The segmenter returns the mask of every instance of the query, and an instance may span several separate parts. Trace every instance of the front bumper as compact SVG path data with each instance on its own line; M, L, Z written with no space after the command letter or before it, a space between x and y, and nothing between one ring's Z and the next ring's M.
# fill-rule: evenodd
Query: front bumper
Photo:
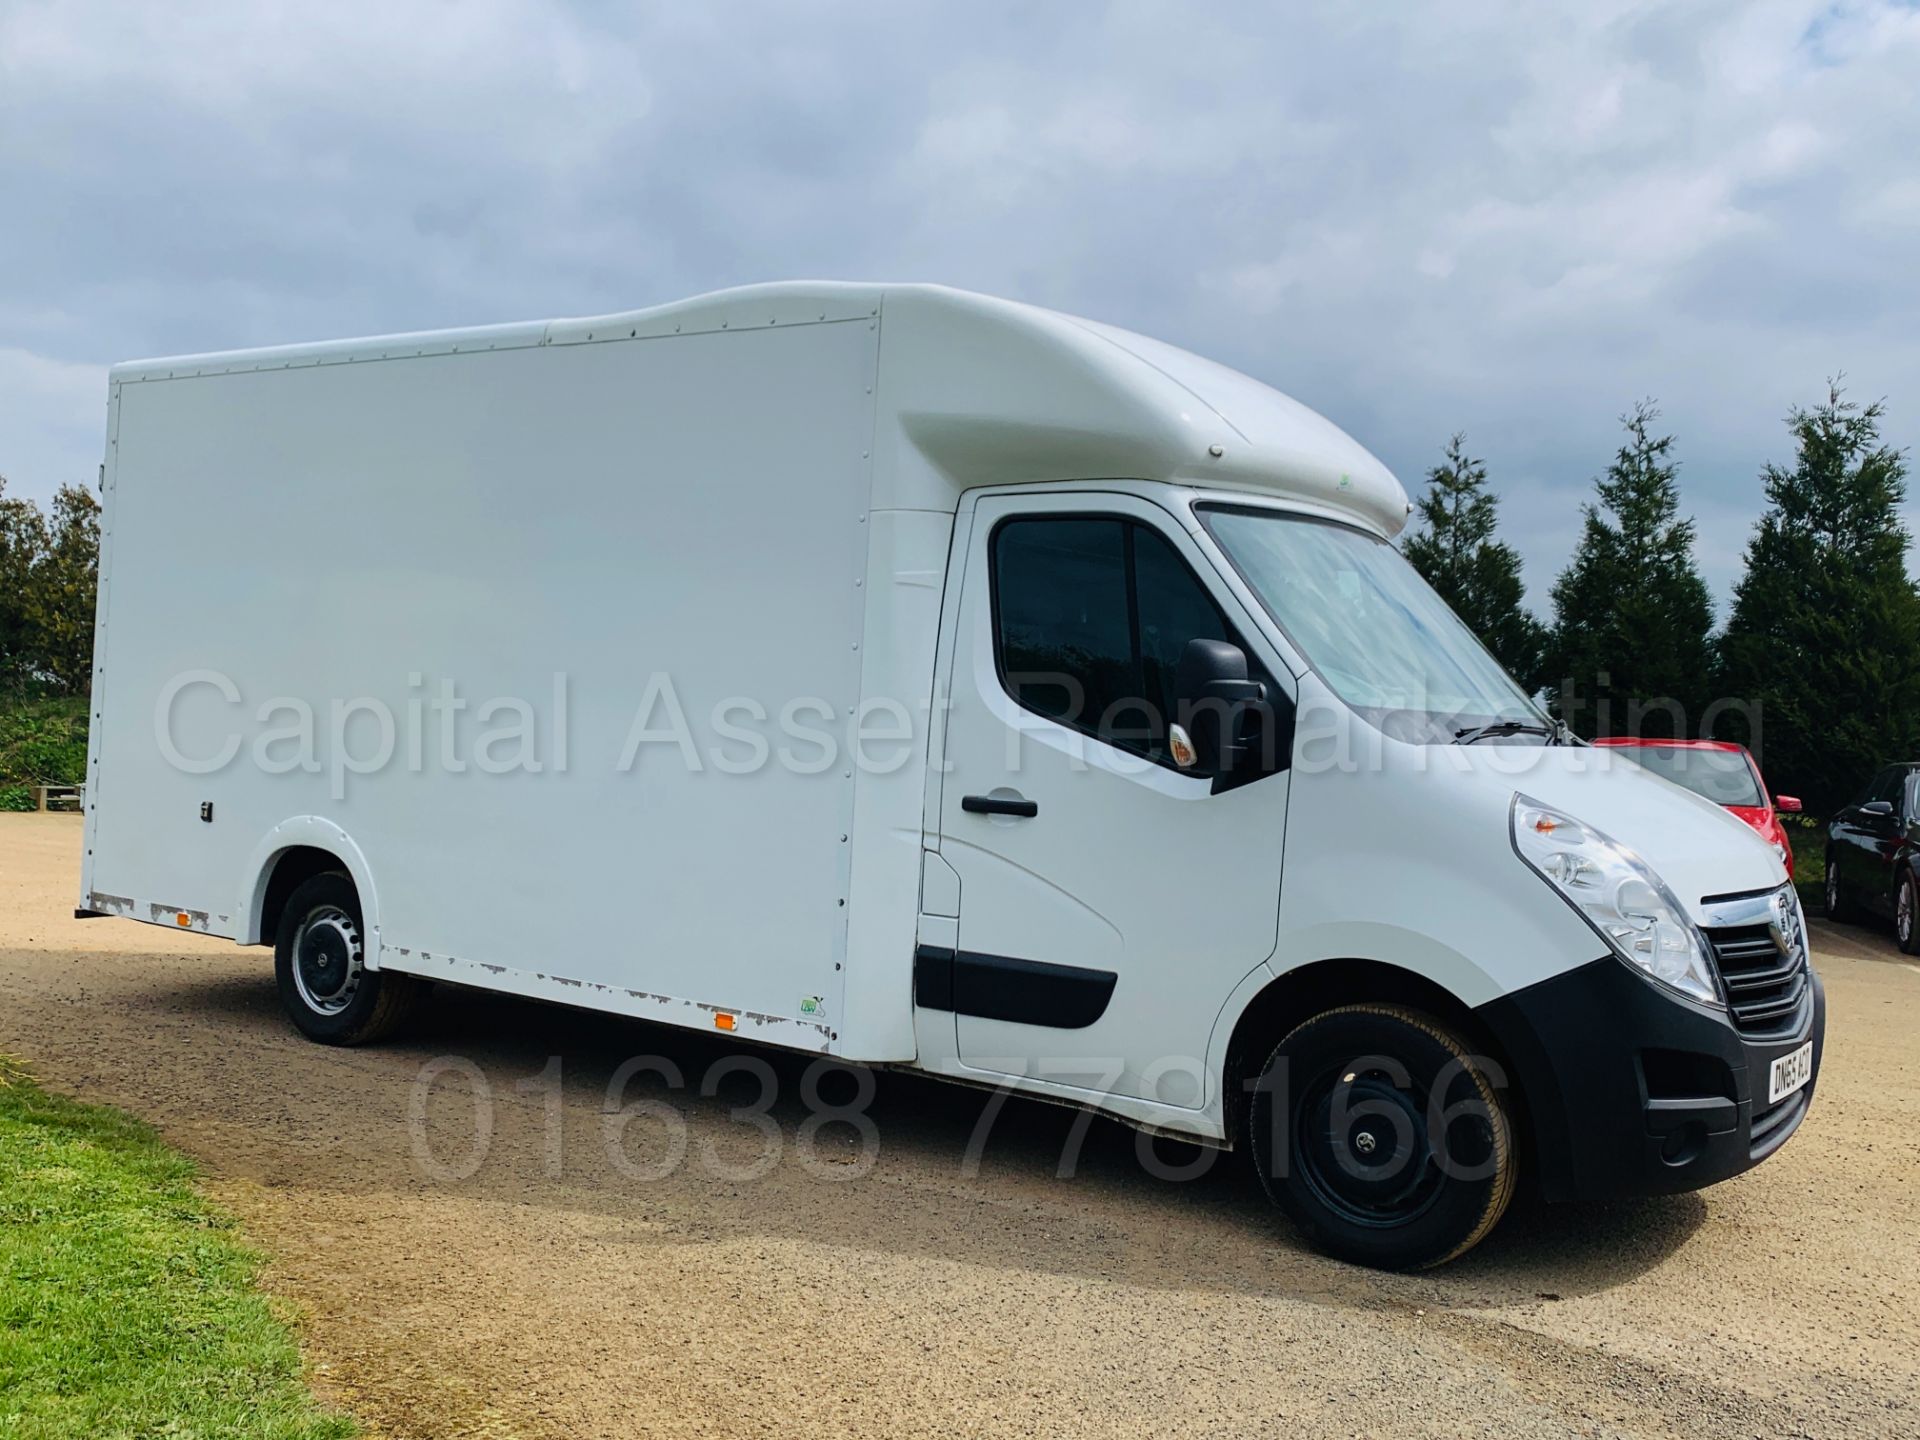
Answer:
M1740 1033L1724 1013L1667 995L1611 955L1489 1003L1477 1012L1516 1073L1522 1125L1545 1197L1555 1201L1684 1192L1710 1185L1752 1168L1780 1148L1804 1120L1818 1082L1825 1023L1824 987L1809 967L1811 998L1796 1026L1763 1038ZM1770 1063L1812 1040L1814 1078L1796 1094L1770 1106L1767 1091Z

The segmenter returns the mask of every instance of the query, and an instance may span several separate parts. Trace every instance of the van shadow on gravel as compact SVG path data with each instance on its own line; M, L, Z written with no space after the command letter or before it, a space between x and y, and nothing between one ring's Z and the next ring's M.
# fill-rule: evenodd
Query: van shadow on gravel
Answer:
M800 1099L803 1076L819 1057L741 1046L722 1037L441 985L408 1037L352 1053L320 1050L298 1039L280 1013L268 963L257 979L204 976L176 968L139 987L156 1017L215 1023L241 1041L369 1076L372 1097L330 1099L324 1074L303 1084L312 1132L265 1162L265 1183L327 1193L436 1191L634 1222L608 1231L617 1244L670 1245L759 1236L1193 1291L1317 1296L1348 1307L1412 1302L1446 1309L1567 1298L1613 1288L1661 1264L1705 1222L1707 1205L1695 1195L1602 1206L1545 1206L1522 1197L1481 1248L1443 1270L1399 1278L1348 1267L1315 1254L1267 1204L1240 1156L1143 1136L1123 1125L1036 1100L1007 1098L901 1071L876 1070L869 1114L878 1135L878 1161L862 1175L855 1132L842 1123L815 1127L812 1167L798 1163L797 1141L812 1112ZM684 1080L671 1088L655 1073L632 1078L622 1100L664 1102L685 1122L687 1156L665 1174L638 1178L614 1158L605 1134L608 1086L625 1061L644 1055L671 1062ZM429 1091L419 1084L425 1065L448 1056L478 1067L491 1101L492 1132L480 1165L461 1179L423 1174L408 1105L427 1095L425 1137L431 1153L460 1157L473 1142L471 1083L447 1068ZM749 1110L765 1098L755 1069L715 1070L725 1061L764 1062L776 1082L767 1117L782 1132L780 1159L762 1176L740 1179L767 1144ZM663 1127L646 1118L632 1123L623 1156L649 1166L667 1149ZM553 1111L535 1080L559 1056L559 1175L550 1174ZM820 1079L824 1104L853 1100L854 1077L838 1065ZM987 1136L968 1175L969 1148L984 1122ZM245 1105L230 1099L220 1107L239 1124ZM711 1152L734 1174L719 1173L702 1158Z

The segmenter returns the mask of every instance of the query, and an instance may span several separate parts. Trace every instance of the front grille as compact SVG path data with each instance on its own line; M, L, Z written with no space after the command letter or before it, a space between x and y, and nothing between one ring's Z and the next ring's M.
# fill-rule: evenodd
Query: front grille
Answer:
M1706 934L1727 993L1731 1017L1737 1029L1750 1036L1776 1036L1793 1033L1800 1024L1811 998L1806 949L1797 923L1787 930L1785 945L1770 924L1751 924L1707 929Z

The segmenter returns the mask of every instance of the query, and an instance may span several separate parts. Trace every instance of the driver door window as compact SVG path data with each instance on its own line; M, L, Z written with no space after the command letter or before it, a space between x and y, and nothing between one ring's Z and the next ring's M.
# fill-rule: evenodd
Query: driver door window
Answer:
M996 660L1005 689L1022 706L1103 741L1168 766L1167 728L1179 709L1173 681L1181 654L1192 638L1226 640L1245 648L1195 574L1162 536L1142 523L1112 517L1021 517L1003 522L991 537Z

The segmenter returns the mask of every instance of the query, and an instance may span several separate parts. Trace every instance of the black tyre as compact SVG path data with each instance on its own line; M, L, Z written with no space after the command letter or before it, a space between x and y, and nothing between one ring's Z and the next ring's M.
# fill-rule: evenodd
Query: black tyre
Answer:
M421 999L427 985L416 977L364 968L364 927L356 889L348 876L335 873L316 876L297 888L282 911L276 939L275 970L281 1000L295 1026L310 1039L326 1044L357 1045L388 1036L406 1019Z
M1912 871L1903 874L1895 901L1895 932L1900 949L1908 955L1920 955L1920 885Z
M1837 922L1852 923L1859 918L1858 908L1841 883L1833 854L1829 853L1827 857L1823 897L1824 901L1823 908L1827 917Z
M1341 1259L1378 1268L1409 1270L1438 1265L1463 1254L1490 1232L1512 1199L1518 1169L1514 1133L1500 1094L1498 1070L1438 1019L1403 1007L1365 1004L1327 1011L1298 1026L1281 1041L1263 1066L1248 1115L1250 1154L1266 1192L1316 1246Z

